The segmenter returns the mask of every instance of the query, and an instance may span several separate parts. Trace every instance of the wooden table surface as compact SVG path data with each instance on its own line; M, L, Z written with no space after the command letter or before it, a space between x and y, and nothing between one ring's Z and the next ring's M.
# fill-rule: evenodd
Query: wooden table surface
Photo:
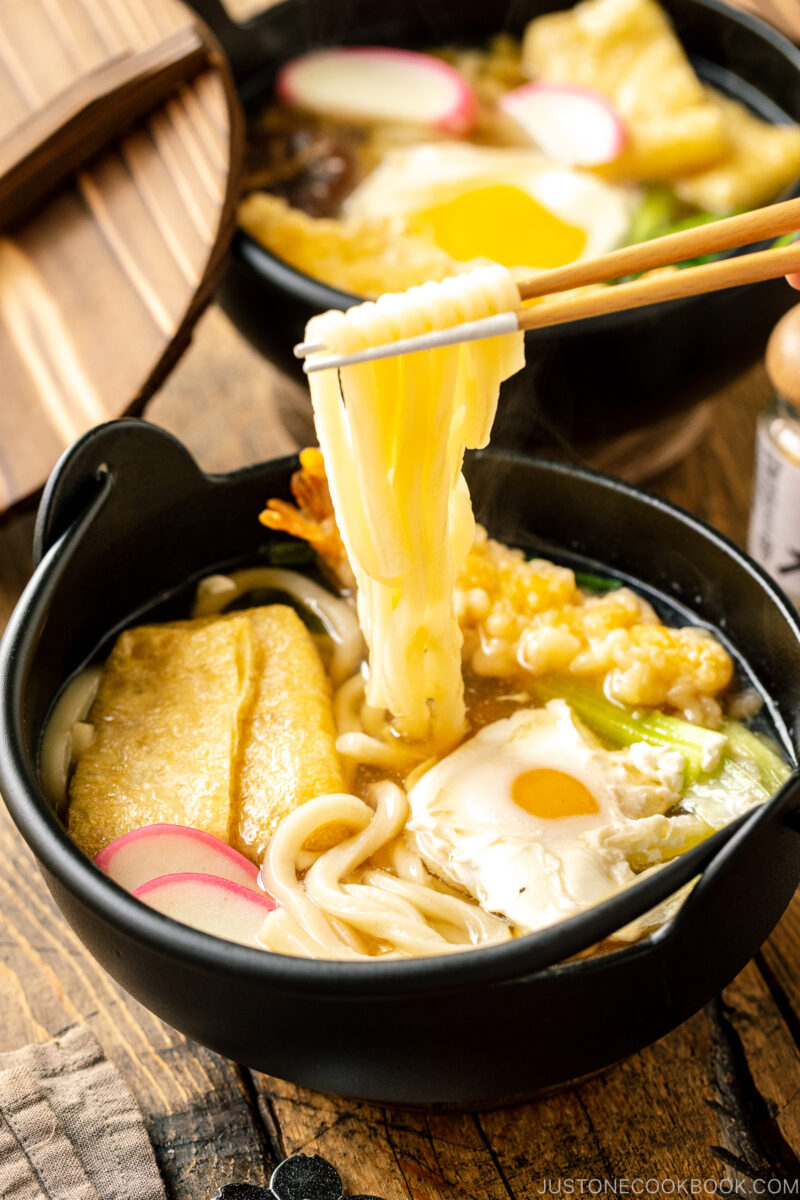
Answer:
M129 998L86 953L47 895L28 851L0 805L0 1051L59 1035L78 1022L88 1025L121 1072L142 1109L170 1199L206 1200L226 1181L265 1183L278 1159L296 1150L322 1153L339 1167L347 1192L372 1192L389 1200L531 1200L548 1190L577 1195L616 1185L619 1194L690 1194L715 1189L741 1196L780 1194L768 1180L797 1180L800 1175L800 896L794 901L766 946L719 998L665 1039L593 1080L541 1101L478 1115L395 1111L312 1092L247 1070L188 1041ZM202 319L190 350L146 414L184 439L206 469L223 470L293 449L274 409L275 375L245 344L216 307ZM654 489L687 506L739 541L744 540L751 487L755 417L770 393L759 367L714 399L709 435L678 465L652 483ZM0 629L30 572L31 515L0 526ZM741 0L779 19L800 21L800 0Z
M297 1150L322 1153L339 1167L348 1192L372 1192L389 1200L529 1200L565 1179L710 1180L739 1188L737 1195L759 1195L757 1179L799 1176L800 1163L800 898L795 901L763 951L709 1007L654 1046L589 1082L542 1101L479 1115L396 1111L316 1093L248 1071L188 1041L129 998L90 958L52 904L23 842L2 809L0 820L0 1050L51 1037L82 1021L90 1027L124 1076L143 1111L170 1197L180 1200L211 1197L216 1187L233 1179L264 1183L279 1157ZM273 371L244 344L222 313L213 307L202 319L192 347L147 414L182 437L207 469L226 469L293 448L273 413ZM770 392L760 367L714 400L711 427L706 440L653 485L741 541L745 532L750 493L755 417ZM0 528L0 622L5 620L30 569L31 516Z

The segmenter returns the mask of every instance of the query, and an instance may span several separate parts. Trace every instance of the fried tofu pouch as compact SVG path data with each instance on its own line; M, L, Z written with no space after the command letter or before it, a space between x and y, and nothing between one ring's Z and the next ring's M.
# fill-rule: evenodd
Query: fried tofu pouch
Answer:
M756 117L740 102L714 93L714 99L723 114L731 150L725 159L704 171L698 172L676 182L675 191L680 200L708 211L722 214L756 207L769 201L795 180L800 173L800 128L794 125L772 125Z
M233 771L243 710L248 697L253 651L249 622L242 618L188 627L182 623L138 627L122 633L109 656L89 718L95 728L95 739L79 758L70 786L69 833L83 851L91 857L116 838L136 828L157 822L192 826L227 840L234 788Z
M255 643L254 690L237 772L235 831L231 842L244 853L260 862L267 844L282 819L307 800L323 794L346 790L335 745L336 734L329 683L311 636L293 609L277 605L248 610ZM339 840L340 832L328 844Z
M656 0L583 0L572 9L535 18L528 24L523 41L523 63L535 79L557 83L572 83L593 88L611 100L625 121L631 139L620 157L605 170L616 176L649 181L668 180L709 166L726 155L730 147L722 111L707 94L690 63L665 13Z
M79 759L70 785L69 832L83 851L92 856L114 839L145 824L166 823L194 826L229 842L257 861L280 820L300 804L319 794L343 790L328 681L313 640L293 608L275 605L217 617L142 627L122 633L109 657L89 720L95 725L95 740Z

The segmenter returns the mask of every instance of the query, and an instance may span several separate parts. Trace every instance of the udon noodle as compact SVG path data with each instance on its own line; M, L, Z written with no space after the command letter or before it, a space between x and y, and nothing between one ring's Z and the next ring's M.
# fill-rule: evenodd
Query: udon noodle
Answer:
M512 335L310 375L314 414L340 532L358 584L358 614L371 656L366 700L371 707L393 713L395 730L411 742L425 742L441 752L463 736L465 725L459 630L453 600L456 579L472 544L475 528L469 495L461 470L465 448L485 446L489 438L501 382L523 366L523 334ZM308 322L307 340L324 344L327 353L346 353L507 311L519 304L519 293L506 269L493 267L358 306L347 313L329 312Z
M410 851L401 836L409 815L408 800L400 787L387 781L369 788L369 803L348 794L324 796L303 805L285 820L271 842L261 871L265 885L281 906L266 918L259 940L266 949L340 959L386 956L419 956L499 943L512 937L508 924L456 893L428 872L419 856ZM310 836L331 823L349 823L357 832L337 846L310 858L304 847ZM382 858L387 867L371 865Z
M310 579L295 572L276 568L259 567L237 571L224 575L207 576L199 585L192 611L192 617L208 616L222 611L241 597L258 588L275 590L291 597L303 609L314 615L325 628L332 646L330 673L334 683L350 676L362 655L363 639L356 615L350 605Z

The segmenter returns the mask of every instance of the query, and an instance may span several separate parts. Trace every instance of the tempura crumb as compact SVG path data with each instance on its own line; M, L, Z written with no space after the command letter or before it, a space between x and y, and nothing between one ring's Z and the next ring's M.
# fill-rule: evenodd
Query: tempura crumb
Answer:
M663 626L649 603L626 587L602 595L587 595L577 586L573 571L539 559L526 560L522 552L492 540L480 528L456 590L456 609L464 638L463 656L476 674L508 677L522 670L535 676L565 672L601 687L610 698L630 706L667 707L698 724L714 727L722 720L717 696L731 681L733 669L729 655L708 631L694 627L675 628Z

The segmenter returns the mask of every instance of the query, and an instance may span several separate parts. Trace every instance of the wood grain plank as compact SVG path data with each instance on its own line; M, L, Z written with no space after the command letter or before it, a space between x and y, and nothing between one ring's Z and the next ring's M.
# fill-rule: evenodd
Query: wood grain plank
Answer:
M8 66L2 57L2 52L0 46L0 112L5 114L9 127L15 127L30 113L30 108L19 88ZM3 37L0 33L0 42Z
M758 969L751 964L724 993L721 999L669 1036L597 1078L526 1108L480 1116L514 1196L523 1200L539 1195L548 1179L591 1177L614 1179L706 1178L742 1186L746 1195L756 1174L789 1176L798 1169L797 1085L800 1062L797 1047Z
M24 440L22 444L34 457L49 448L38 437L55 436L59 445L95 420L104 410L95 390L74 354L66 323L58 309L52 302L34 263L19 245L0 240L0 331L15 348L15 361L9 361L6 378L13 378L19 367L19 392L9 393L10 398L24 392L31 379L36 382L38 406L27 414L20 406L7 403L0 410L0 434L6 455L11 456L20 443L10 437L16 427ZM16 471L25 472L29 460L23 456L6 479L13 485Z
M403 1112L319 1094L260 1076L258 1082L262 1111L279 1125L284 1150L333 1156L350 1187L391 1188L416 1200L480 1197L532 1200L565 1180L708 1179L751 1196L754 1178L794 1178L800 1168L798 1123L800 1052L758 968L751 964L718 1000L674 1033L597 1078L538 1101L480 1115Z
M711 1031L705 1014L699 1014L675 1033L590 1082L517 1110L485 1114L480 1118L515 1197L526 1200L539 1194L545 1180L563 1177L616 1178L720 1177L720 1164L708 1148L720 1137L715 1112L705 1102L713 1096L710 1074ZM687 1123L687 1098L691 1097L692 1138L675 1135ZM595 1019L601 1026L604 1014L598 1013Z
M186 282L141 192L131 185L131 176L124 159L118 154L107 154L95 169L78 174L78 188L95 226L119 268L124 282L120 290L132 290L155 326L161 338L168 339L179 320L186 293Z
M0 54L30 109L46 102L71 83L76 73L69 55L42 4L16 1L4 6L0 32ZM1 119L4 126L7 118L4 114Z
M245 341L219 307L213 306L200 319L193 344L171 374L166 384L146 408L147 419L173 433L184 442L204 470L211 472L225 471L295 452L299 446L280 424L279 407L282 394L294 388Z
M91 23L102 46L109 57L124 51L130 44L113 11L107 3L97 3L93 0L75 0L85 13Z
M277 1123L284 1152L318 1153L336 1163L347 1191L365 1191L383 1196L411 1197L415 1200L438 1200L446 1195L461 1200L507 1200L508 1190L474 1116L467 1114L444 1114L387 1109L359 1101L322 1094L262 1076L255 1077L263 1113Z
M15 489L24 481L32 456L47 453L58 453L58 448L63 439L50 421L28 424L22 411L0 404L0 506L10 501ZM27 386L27 368L21 356L16 356L5 373L3 383L3 390ZM0 304L0 337L5 334L6 320ZM41 439L42 445L30 451L30 439L34 437ZM0 245L0 275L2 272L2 249ZM11 489L4 494L3 490L6 486Z
M774 1174L786 1178L796 1178L800 1169L800 1090L800 1050L757 961L749 966L709 1009L715 1032L715 1059L716 1107L723 1135L716 1155L723 1158L726 1152L743 1164L738 1171L732 1162L734 1175Z
M800 1042L800 905L793 904L788 910L782 921L779 931L770 940L765 947L761 956L764 969L769 972L775 985L779 988L783 998L784 1005L797 1015L798 1024L794 1031Z
M126 282L125 272L96 222L85 220L83 204L71 193L60 196L35 223L18 236L14 250L7 253L24 278L9 281L0 298L0 310L10 312L20 305L25 304L27 324L43 356L53 364L59 400L83 430L97 421L98 412L111 415L113 398L135 395L146 366L156 358L163 346L163 335L142 298ZM40 379L33 373L37 403L27 408L31 440L38 429L53 424ZM11 404L0 411L0 437L5 438L5 424L11 415ZM130 354L123 343L126 336L137 339L137 353ZM60 230L56 241L45 241L50 224ZM19 337L12 338L17 358L23 353ZM69 319L79 305L83 316L79 323ZM114 390L103 386L103 378L114 381ZM30 382L18 395L31 395ZM83 388L75 381L78 374L86 381ZM38 444L32 443L29 450L36 455ZM92 400L81 401L83 394L91 394ZM100 369L106 365L108 374L101 376ZM26 356L30 374L34 370Z
M57 38L68 58L74 74L78 75L89 69L99 66L109 55L101 35L86 6L79 0L42 0L43 10L55 32Z
M167 247L186 283L195 288L199 285L205 263L205 242L195 224L187 220L185 206L162 157L154 151L153 137L149 129L141 128L121 142L120 150L134 185L158 230L161 240Z

